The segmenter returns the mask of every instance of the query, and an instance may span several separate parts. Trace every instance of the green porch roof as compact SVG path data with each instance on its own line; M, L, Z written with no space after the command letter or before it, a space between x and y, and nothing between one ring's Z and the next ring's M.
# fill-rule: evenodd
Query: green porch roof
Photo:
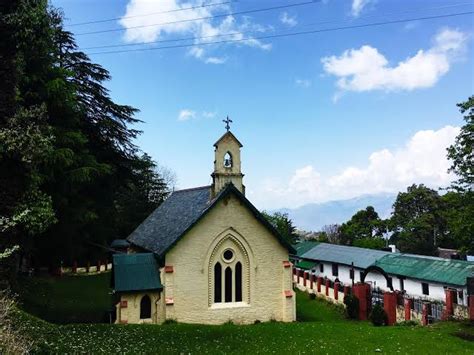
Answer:
M295 265L295 267L306 270L309 270L315 267L317 263L312 261L303 260L301 261Z
M158 265L155 258L154 254L150 253L137 253L135 254L117 254L113 255L113 287L115 291L120 292L163 289L160 278Z
M305 253L310 250L314 247L319 244L319 242L313 241L302 241L304 242L297 243L292 245L293 247L296 251L296 256L300 257Z
M394 253L390 253L377 260L373 265L381 268L387 273L399 275L412 278L440 283L463 286L466 285L466 278L474 275L474 262L472 262L417 255Z

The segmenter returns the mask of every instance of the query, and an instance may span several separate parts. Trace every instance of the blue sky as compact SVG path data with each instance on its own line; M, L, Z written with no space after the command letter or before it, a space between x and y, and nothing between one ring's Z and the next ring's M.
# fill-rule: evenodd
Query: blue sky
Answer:
M145 122L138 127L144 132L136 143L156 160L177 174L179 188L209 184L213 160L213 143L224 131L222 120L228 114L234 121L232 130L244 145L242 155L248 197L260 208L294 207L306 203L353 197L361 194L400 191L412 183L425 183L434 187L446 185L452 178L446 171L445 149L454 139L463 120L455 105L474 93L473 44L474 16L470 15L409 22L265 40L254 39L260 36L472 11L474 2L460 0L450 1L329 0L270 11L195 21L175 22L220 14L299 3L305 0L248 1L240 0L217 6L180 10L203 3L196 0L132 0L128 1L56 0L52 4L65 10L66 24L162 12L151 16L141 16L91 25L68 27L77 35L77 43L88 53L126 49L146 48L182 43L197 44L193 47L108 54L91 54L91 58L109 70L113 78L107 85L115 101L137 107L140 111L137 117ZM84 49L90 47L213 35L218 37L187 41L101 49ZM238 43L202 45L202 41L224 40L247 39ZM125 30L87 35L79 34L115 28ZM168 25L128 28L173 21ZM204 3L226 2L222 0L211 0Z

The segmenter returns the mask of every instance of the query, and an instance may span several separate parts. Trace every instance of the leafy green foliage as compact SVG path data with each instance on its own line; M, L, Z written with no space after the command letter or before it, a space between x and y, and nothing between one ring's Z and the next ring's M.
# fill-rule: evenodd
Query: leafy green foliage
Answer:
M378 249L385 246L385 241L381 238L386 229L385 223L380 218L375 210L372 206L368 206L365 210L360 210L347 222L342 224L340 228L340 239L342 244L352 245L369 248Z
M108 71L97 64L91 62L87 55L79 50L71 33L63 29L61 13L48 5L47 1L18 0L9 5L2 5L2 31L0 79L6 84L0 96L0 184L7 187L0 192L0 217L2 231L11 245L21 244L24 254L34 254L36 260L43 265L58 265L61 260L68 263L78 259L83 261L103 257L105 251L90 245L105 245L114 238L126 236L155 208L161 203L170 191L169 183L161 175L151 157L139 151L133 142L140 132L130 127L139 121L134 117L137 110L132 107L115 103L103 83L111 78ZM18 237L20 235L36 236L27 241Z
M359 302L358 298L351 294L347 294L344 298L344 303L346 307L346 314L348 318L353 319L358 319L359 317Z
M437 192L421 184L408 187L407 192L403 192L399 193L393 206L394 210L390 222L390 227L393 232L391 239L396 242L399 248L402 252L415 253L427 255L435 255L437 248L435 242L435 238L441 238L445 232L446 228L446 223L442 213L443 209L443 201Z
M293 224L292 220L288 216L288 214L284 213L276 212L272 214L268 213L264 211L262 213L265 218L273 225L283 238L291 244L294 244L298 237L296 233L296 229Z
M369 315L369 319L372 323L375 326L379 326L386 325L388 321L388 318L386 313L383 307L379 304L375 304L372 308L372 309Z
M451 191L442 196L444 204L444 209L442 213L443 217L446 222L446 232L438 241L439 246L443 247L456 249L465 254L474 254L474 191Z
M448 157L452 162L450 169L450 171L455 173L460 178L454 183L454 187L462 191L473 191L474 185L474 96L470 96L467 101L458 104L461 113L465 114L464 119L466 123L463 125L459 134L456 138L455 143L448 148Z

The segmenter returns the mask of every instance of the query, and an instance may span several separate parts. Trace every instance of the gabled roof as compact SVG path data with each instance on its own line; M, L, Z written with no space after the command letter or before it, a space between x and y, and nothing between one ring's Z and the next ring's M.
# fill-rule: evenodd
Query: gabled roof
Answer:
M447 284L458 285L462 286L466 285L466 278L474 275L474 263L461 260L445 259L437 257L433 257L411 254L391 253L376 261L373 265L380 268L389 274L393 274L423 280Z
M175 191L133 231L127 239L131 243L149 251L162 255L187 231L189 227L195 223L210 205L210 198L211 190L209 185L202 187Z
M299 257L300 257L320 243L316 241L303 241L295 244L292 244L293 247L296 251L295 255Z
M131 243L156 254L162 256L176 244L181 238L188 231L216 205L224 198L231 194L235 195L252 213L278 240L286 248L291 252L296 252L293 248L263 216L237 188L233 184L229 183L214 199L210 200L211 187L207 186L198 188L176 191L149 216L137 228L127 239Z
M220 141L227 137L230 137L237 142L240 148L243 146L237 138L231 133L233 132L228 131L222 135L214 144L214 147L216 147Z
M152 253L137 253L135 254L117 254L113 255L113 277L112 281L114 290L118 292L122 292L146 290L154 290L163 288L160 278L158 265L154 256Z
M378 250L332 244L324 243L320 243L301 256L304 259L329 262L348 265L354 264L355 267L364 269L371 265L379 259L386 255L391 254L392 253Z

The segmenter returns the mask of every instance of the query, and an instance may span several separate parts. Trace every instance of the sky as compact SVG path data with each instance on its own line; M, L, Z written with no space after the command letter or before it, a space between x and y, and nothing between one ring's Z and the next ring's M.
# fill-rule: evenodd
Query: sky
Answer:
M364 194L404 191L412 183L423 183L434 188L447 186L454 177L447 172L450 165L446 158L446 148L453 143L463 121L456 105L474 93L474 14L474 2L467 0L323 0L319 1L297 0L185 0L55 0L51 3L64 11L66 28L75 34L78 46L111 73L113 79L106 84L115 102L131 105L141 110L136 117L144 122L135 127L143 131L136 144L160 163L176 173L178 189L210 184L214 158L213 144L225 131L223 120L227 115L233 120L231 130L242 143L242 167L248 197L258 208L273 209L354 197Z

